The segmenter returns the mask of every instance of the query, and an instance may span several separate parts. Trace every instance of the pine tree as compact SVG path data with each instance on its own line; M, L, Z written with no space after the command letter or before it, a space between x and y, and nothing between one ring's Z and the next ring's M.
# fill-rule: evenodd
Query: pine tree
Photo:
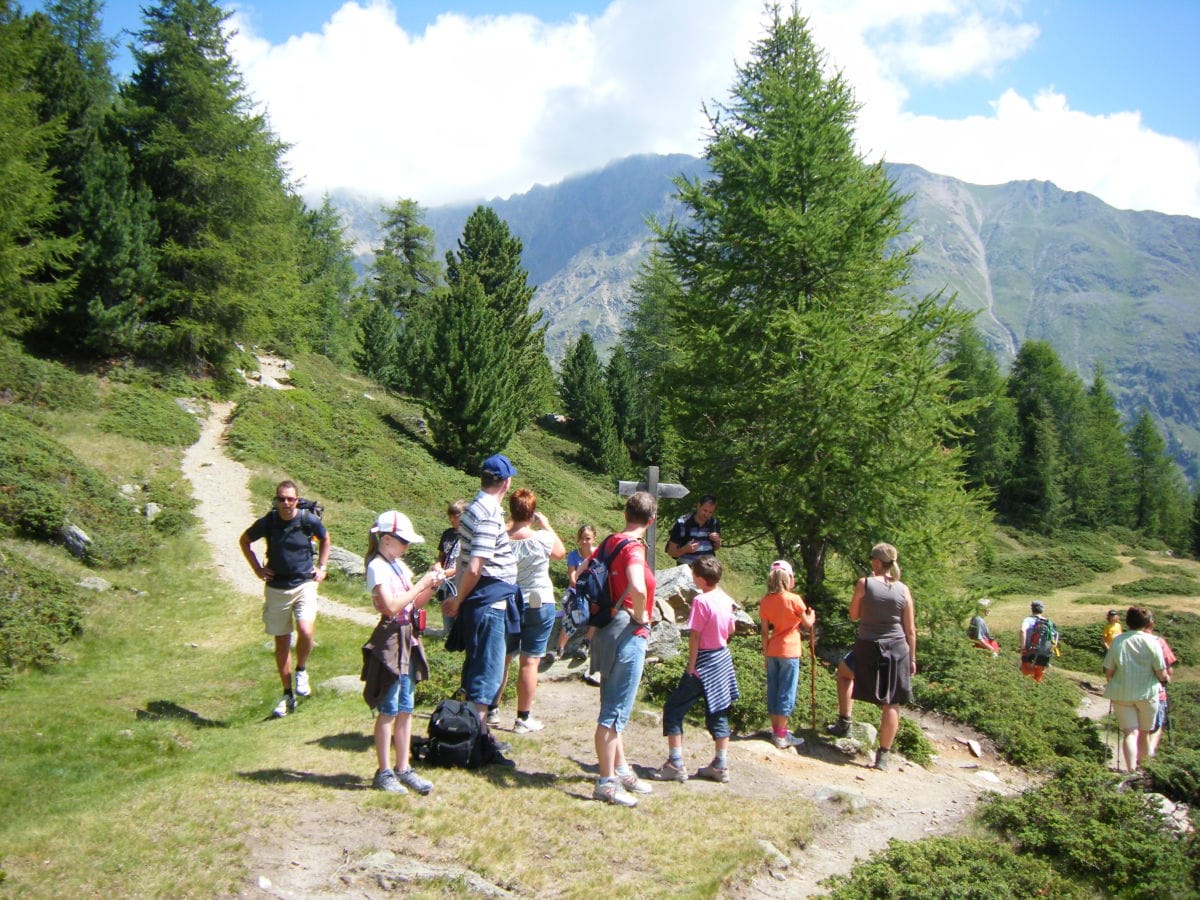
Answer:
M511 411L515 418L513 431L532 422L545 401L550 369L546 359L544 339L546 326L540 324L541 312L530 313L530 305L535 289L527 284L527 273L521 264L522 242L512 234L508 226L491 208L480 206L468 217L456 250L446 253L446 282L453 287L470 275L476 279L499 323L499 339L508 344L511 366L524 377L517 384Z
M455 280L438 301L444 313L437 321L437 327L430 332L430 366L426 388L426 408L436 447L447 460L468 472L477 472L479 463L490 454L503 450L516 432L517 413L513 407L522 375L513 365L511 347L505 338L501 319L474 273L467 271Z
M630 464L628 455L617 434L615 416L600 362L590 335L583 333L576 342L569 343L562 364L560 394L569 419L571 430L582 443L586 463L594 469L618 476L628 470Z
M349 363L355 348L354 328L361 302L351 245L346 239L340 214L326 193L319 209L303 211L300 269L304 326L304 345L340 364Z
M1189 549L1193 558L1200 559L1200 486L1197 486L1193 498L1189 525L1190 531L1190 540Z
M1049 532L1065 523L1071 516L1070 504L1078 481L1087 421L1087 404L1081 379L1063 367L1053 348L1045 341L1027 341L1019 350L1008 379L1007 392L1015 405L1017 420L1017 453L1010 477L1001 487L998 499L999 509L1015 523ZM1069 505L1067 509L1060 508L1060 501Z
M115 86L109 65L112 55L111 42L102 36L99 0L62 0L48 4L44 22L51 39L39 43L43 50L36 59L35 80L42 95L41 114L44 121L62 121L65 130L50 159L59 177L56 231L62 237L79 239L72 266L76 277L58 315L44 324L45 336L71 348L85 345L95 353L110 354L123 348L131 338L123 326L130 312L152 288L156 262L152 246L156 227L151 215L149 192L136 184L129 158L116 127Z
M973 325L964 328L956 338L950 358L950 374L955 383L950 394L953 400L978 404L963 418L964 434L957 442L965 452L964 467L969 487L995 490L1008 479L1016 452L1016 413L1012 400L1005 394L1005 380L994 357L984 343L979 331Z
M1176 549L1184 549L1187 545L1188 500L1186 487L1176 464L1167 452L1166 444L1148 411L1143 409L1129 433L1128 442L1133 464L1134 494L1134 527L1148 535L1161 540Z
M359 324L359 346L353 354L356 367L366 376L386 387L394 388L397 382L397 359L398 349L396 317L384 304L372 301L367 304L367 309Z
M631 452L641 437L641 398L636 379L628 353L623 344L618 343L613 349L604 371L604 382L613 410L616 436Z
M152 193L154 215L159 225L157 289L137 309L140 352L153 352L161 359L195 365L222 364L232 352L234 340L271 334L270 316L299 302L299 233L281 158L284 148L255 109L228 52L223 24L229 15L210 0L164 0L143 10L145 24L134 47L135 73L124 91L124 119L135 168Z
M56 183L48 156L62 134L62 121L43 122L39 118L40 96L32 89L31 68L39 54L30 35L28 20L22 19L9 0L0 0L0 199L0 324L0 333L25 334L43 322L59 307L63 294L71 288L71 280L63 276L76 241L54 234Z
M666 370L667 403L680 438L690 486L720 496L723 523L729 535L768 536L781 556L800 557L807 596L822 593L827 555L833 551L864 566L870 546L885 537L902 548L918 579L960 559L970 546L977 507L962 488L957 454L945 442L957 429L941 347L966 320L938 297L903 300L912 252L893 248L904 227L903 203L881 164L866 165L855 152L852 130L857 107L842 75L825 76L825 62L798 13L785 17L776 9L767 35L754 46L749 63L740 70L728 104L709 114L711 133L705 154L712 177L677 182L688 217L658 230L665 254L682 288L668 308L675 348Z
M1087 393L1086 433L1080 443L1081 459L1073 499L1074 519L1078 524L1090 527L1113 525L1131 525L1133 510L1133 472L1125 433L1115 401L1104 380L1102 368L1098 367Z

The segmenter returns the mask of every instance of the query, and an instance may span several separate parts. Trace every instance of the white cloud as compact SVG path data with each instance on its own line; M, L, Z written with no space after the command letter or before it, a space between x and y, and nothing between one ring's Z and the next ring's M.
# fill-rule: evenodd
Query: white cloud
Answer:
M401 29L389 0L345 3L320 30L273 45L257 37L249 21L237 16L230 48L252 94L266 107L274 131L293 146L288 161L310 199L338 186L390 200L410 196L427 205L507 195L638 152L701 152L705 128L700 104L723 99L765 22L761 0L614 0L601 15L549 26L526 14L472 18L445 13L419 35ZM864 152L984 184L1027 178L1049 179L1065 189L1090 191L1115 206L1200 215L1200 146L1149 131L1134 111L1097 116L1070 110L1067 99L1048 90L1029 100L1005 89L996 73L1021 56L1038 34L1006 0L822 0L804 4L814 38L853 85L862 104L857 137ZM996 101L988 113L954 121L915 114L909 108L909 83L952 82L965 76L997 79Z

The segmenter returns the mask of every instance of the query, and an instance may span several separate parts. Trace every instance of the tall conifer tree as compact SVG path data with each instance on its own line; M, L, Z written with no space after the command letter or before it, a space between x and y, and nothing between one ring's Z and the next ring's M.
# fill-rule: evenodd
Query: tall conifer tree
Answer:
M703 180L677 182L688 217L659 230L665 254L683 289L669 307L676 352L667 366L667 393L693 488L719 495L726 535L768 536L779 555L800 557L807 595L822 593L827 555L834 551L865 566L870 547L884 537L901 547L918 577L931 577L935 568L956 562L970 545L974 505L962 488L956 455L945 443L956 430L940 346L966 320L935 296L910 303L902 298L912 252L892 249L902 229L904 198L897 194L882 165L868 165L857 155L852 137L856 104L841 74L825 75L825 61L796 10L785 16L775 8L767 35L755 45L731 92L730 102L709 113L711 133L705 154L713 175Z
M964 434L958 441L965 451L964 465L968 486L996 490L1009 477L1016 451L1016 415L1013 403L1005 392L1005 382L995 358L984 343L977 329L972 325L964 328L955 340L950 358L954 386L950 395L956 400L977 405L964 416Z
M284 148L253 105L228 51L222 26L228 14L210 0L164 0L143 10L145 23L134 49L136 70L125 92L127 126L135 167L151 191L159 229L157 289L138 309L141 350L189 364L222 363L233 350L233 340L271 333L267 316L299 300L298 239L295 217L281 160Z
M629 457L618 436L612 401L605 383L603 371L590 334L584 333L574 342L568 345L563 361L561 375L561 395L573 432L581 441L589 465L596 470L619 476L629 468Z
M10 0L0 0L0 197L0 298L0 333L25 334L46 320L58 307L71 279L60 278L74 249L74 240L54 233L56 183L48 156L62 134L61 120L43 122L38 115L41 98L32 88L31 67L39 54L30 52L27 21L20 17Z

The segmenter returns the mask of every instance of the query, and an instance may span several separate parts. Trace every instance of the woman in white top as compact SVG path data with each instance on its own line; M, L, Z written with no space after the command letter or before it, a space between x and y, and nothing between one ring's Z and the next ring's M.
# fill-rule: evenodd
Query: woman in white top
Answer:
M512 521L508 535L517 563L517 580L524 598L524 610L520 643L520 659L517 689L517 715L513 731L519 734L540 731L545 725L530 715L537 686L539 664L546 654L548 641L554 625L555 607L554 587L549 574L549 561L563 559L566 555L565 547L544 515L536 509L537 499L533 491L522 487L508 498Z

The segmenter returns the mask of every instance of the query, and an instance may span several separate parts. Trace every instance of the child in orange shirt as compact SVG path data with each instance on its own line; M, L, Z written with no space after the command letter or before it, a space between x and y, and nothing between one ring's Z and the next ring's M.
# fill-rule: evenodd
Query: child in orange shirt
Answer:
M815 622L815 612L807 606L800 595L792 592L794 577L791 565L785 559L771 563L767 586L768 593L760 602L761 633L766 664L768 708L771 720L774 746L781 749L803 746L804 740L790 734L788 719L794 708L803 648L801 629L812 629Z

